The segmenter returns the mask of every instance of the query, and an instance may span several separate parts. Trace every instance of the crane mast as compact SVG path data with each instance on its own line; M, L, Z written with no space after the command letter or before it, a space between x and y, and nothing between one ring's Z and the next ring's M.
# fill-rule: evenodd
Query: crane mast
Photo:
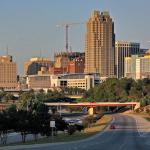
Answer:
M69 46L68 35L69 25L67 23L65 27L66 29L66 48L65 46L66 50L67 54L69 52L68 48Z
M65 27L65 48L67 53L69 53L69 27L75 25L82 24L84 23L67 23L63 24L59 24L55 26L58 27Z

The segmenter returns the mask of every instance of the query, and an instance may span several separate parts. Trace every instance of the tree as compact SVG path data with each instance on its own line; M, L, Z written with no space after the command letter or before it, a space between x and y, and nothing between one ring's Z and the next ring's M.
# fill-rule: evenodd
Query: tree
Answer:
M150 92L150 79L145 79L136 81L132 79L128 79L126 78L122 79L108 78L107 80L95 87L90 89L86 92L85 93L83 99L80 100L83 101L99 101L97 102L104 101L112 101L117 102L117 101L121 102L130 101L138 101L147 105L148 105L148 103L145 99L145 98L148 99L150 98L149 90Z
M7 137L8 131L14 129L16 121L16 107L15 105L11 105L11 106L2 112L0 114L0 132L2 144L6 144L7 142Z
M30 101L34 99L35 99L34 91L32 90L30 90L30 91L22 93L20 93L19 97L20 105L20 109L25 109L26 111L29 101Z
M0 134L1 144L6 144L7 140L7 130L8 132L7 124L6 115L5 117L4 113L0 113Z
M6 94L6 93L3 88L2 90L1 88L0 93L0 102Z
M18 110L17 113L17 120L18 118L15 130L16 132L20 132L20 133L22 137L22 142L25 143L26 141L26 137L30 130L30 121L32 116L30 112L28 112L25 110Z
M6 93L3 97L2 99L7 102L10 100L14 100L16 98L13 96L14 95L10 93Z
M17 109L15 105L12 105L7 109L2 112L0 112L0 136L3 144L6 144L7 140L7 136L8 130L9 130L20 133L22 137L22 142L26 142L26 138L27 134L33 134L35 141L38 139L38 134L49 136L51 135L50 122L50 120L55 120L56 124L56 130L62 130L60 131L67 129L68 124L65 123L60 116L54 114L52 115L49 114L49 110L48 106L44 104L44 103L34 99L35 100L30 101L28 108L28 110L23 108Z
M40 117L36 114L32 114L30 118L29 119L29 131L32 135L33 133L34 139L36 142L38 138L38 134L40 133L41 126Z
M37 100L41 101L45 101L46 97L46 95L43 89L40 89L38 93L36 95L35 93L35 98L36 96Z

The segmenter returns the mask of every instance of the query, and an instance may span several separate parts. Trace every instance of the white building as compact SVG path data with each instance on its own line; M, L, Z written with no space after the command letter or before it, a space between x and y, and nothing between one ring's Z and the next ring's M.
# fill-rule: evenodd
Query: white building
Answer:
M43 74L40 74L36 75L31 75L27 76L27 78L26 82L28 86L28 88L35 89L35 90L40 89L52 89L57 88L70 87L75 88L75 87L83 89L88 90L96 85L100 83L100 77L96 74L71 74L55 75Z
M150 78L150 50L148 50L144 56L133 55L130 57L126 57L125 60L125 77L130 78L132 78L136 80L146 78Z
M64 75L55 75L51 76L51 87L71 87L75 88L75 87L83 89L88 90L93 87L97 84L101 83L100 82L100 79L98 75L94 74L68 74Z

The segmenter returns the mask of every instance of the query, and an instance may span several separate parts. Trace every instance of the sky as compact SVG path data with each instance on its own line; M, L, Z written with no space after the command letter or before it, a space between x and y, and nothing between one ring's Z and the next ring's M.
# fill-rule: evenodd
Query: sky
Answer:
M141 43L141 48L150 48L150 28L150 10L149 8L150 4L150 0L0 0L0 55L6 55L7 48L8 46L8 54L13 55L14 61L18 62L17 63L18 69L18 74L23 74L23 63L30 58L40 56L49 58L53 61L54 52L59 52L65 50L65 29L62 27L56 27L57 24L72 23L82 23L87 21L90 15L93 10L105 11L109 11L115 25L116 40L122 40ZM72 49L72 51L84 51L84 44L86 28L85 24L80 24L69 27L69 45Z

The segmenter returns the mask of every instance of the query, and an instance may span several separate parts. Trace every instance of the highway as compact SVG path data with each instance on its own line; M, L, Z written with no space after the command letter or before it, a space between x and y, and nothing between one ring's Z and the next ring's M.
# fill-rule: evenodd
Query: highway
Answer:
M118 114L113 116L114 118L112 124L116 125L116 129L109 129L109 127L107 127L105 131L90 138L83 140L74 142L64 143L55 143L51 144L37 145L27 146L23 147L19 146L15 148L10 147L11 150L13 149L22 150L150 150L150 135L149 137L148 134L140 133L140 129L137 130L137 120L132 117ZM9 147L6 147L7 150L9 150ZM147 136L140 136L142 135L147 135ZM143 125L142 129L144 127L144 123Z

